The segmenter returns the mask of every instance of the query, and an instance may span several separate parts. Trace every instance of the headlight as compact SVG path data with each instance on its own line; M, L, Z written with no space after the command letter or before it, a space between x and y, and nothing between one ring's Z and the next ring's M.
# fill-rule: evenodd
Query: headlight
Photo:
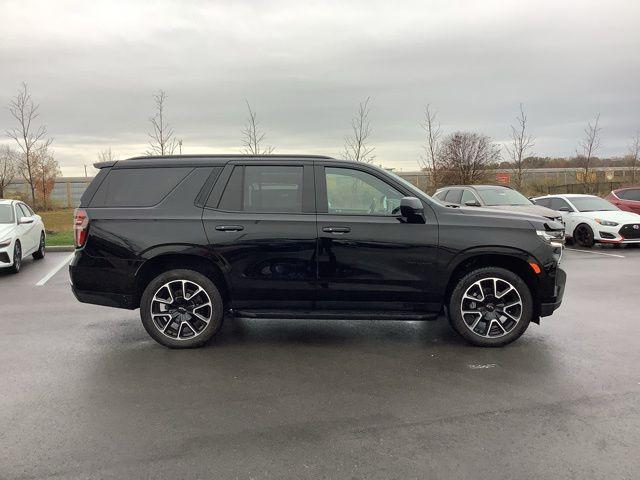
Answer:
M601 219L596 218L595 221L599 224L605 226L610 226L612 227L617 226L620 224L615 222Z
M540 230L536 230L537 235L544 241L550 245L554 247L563 247L563 232L558 230L550 231Z
M9 246L11 242L11 238L7 238L0 241L0 248L3 248Z

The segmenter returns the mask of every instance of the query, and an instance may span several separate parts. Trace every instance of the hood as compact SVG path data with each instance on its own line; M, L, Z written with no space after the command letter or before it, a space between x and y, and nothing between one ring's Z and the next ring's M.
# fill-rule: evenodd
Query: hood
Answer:
M578 215L593 219L600 219L613 221L622 224L628 224L630 223L635 224L640 223L640 215L638 214L626 211L617 210L615 211L604 211L584 212L580 212L576 214Z
M538 205L532 204L530 205L518 205L510 206L512 205L498 206L489 206L485 208L487 208L508 211L527 213L553 219L561 217L561 213L557 211Z
M531 211L517 211L504 209L500 209L492 207L461 207L457 210L467 215L488 217L505 219L522 220L531 222L544 223L547 219Z
M15 224L0 224L0 240L4 240L7 237L12 235L14 230L16 226Z

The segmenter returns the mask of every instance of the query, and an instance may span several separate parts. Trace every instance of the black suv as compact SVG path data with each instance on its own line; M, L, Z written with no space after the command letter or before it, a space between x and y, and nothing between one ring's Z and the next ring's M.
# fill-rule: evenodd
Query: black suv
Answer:
M74 293L79 301L129 309L139 308L144 328L160 344L175 348L201 346L218 332L226 311L244 318L385 319L413 320L434 319L446 307L452 328L471 343L482 346L501 346L519 338L531 322L551 314L561 303L566 275L560 267L562 225L538 216L505 212L448 208L394 174L373 166L317 156L205 156L146 157L96 164L100 171L84 194L75 215L76 252L69 269Z

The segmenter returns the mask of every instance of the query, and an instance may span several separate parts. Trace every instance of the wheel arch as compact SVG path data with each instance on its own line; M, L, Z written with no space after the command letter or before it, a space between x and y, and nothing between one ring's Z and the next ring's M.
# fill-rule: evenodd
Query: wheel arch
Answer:
M444 296L445 305L448 305L453 291L460 279L470 272L477 269L485 267L494 267L503 268L516 274L523 279L529 288L533 299L534 307L534 322L538 323L539 314L538 289L538 282L531 266L529 262L539 263L534 258L522 251L516 250L511 251L507 250L498 252L492 251L493 252L485 251L470 252L450 265L450 273Z
M230 294L227 282L224 273L215 260L209 256L205 256L191 253L162 253L146 260L138 269L135 275L136 292L135 305L138 306L145 288L155 277L164 272L176 269L188 269L196 271L206 276L217 286L226 304L230 299Z

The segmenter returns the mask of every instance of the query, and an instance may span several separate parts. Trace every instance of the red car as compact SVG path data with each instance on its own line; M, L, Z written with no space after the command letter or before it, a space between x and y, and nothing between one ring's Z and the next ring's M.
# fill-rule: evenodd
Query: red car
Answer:
M628 187L614 190L605 198L607 200L623 210L635 213L640 214L640 186L636 186L634 187Z

